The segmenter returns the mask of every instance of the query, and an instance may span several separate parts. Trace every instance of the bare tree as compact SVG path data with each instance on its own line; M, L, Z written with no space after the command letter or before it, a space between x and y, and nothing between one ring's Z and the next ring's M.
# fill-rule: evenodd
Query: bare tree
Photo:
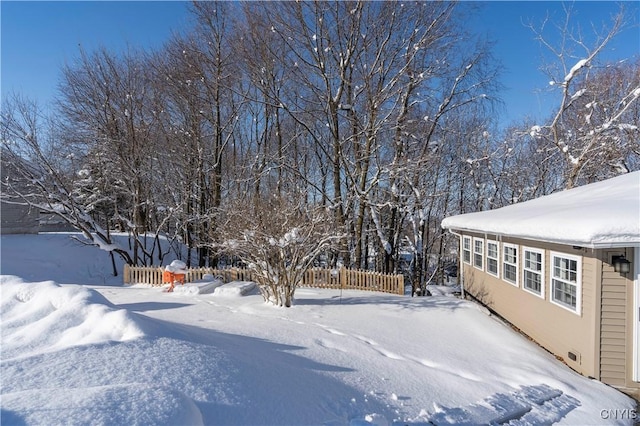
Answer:
M239 115L244 99L239 84L241 78L237 59L232 46L236 35L232 18L236 5L229 3L207 2L193 2L190 6L196 22L193 34L183 53L190 56L188 66L194 68L199 76L200 95L203 108L197 112L206 120L201 136L203 142L205 162L200 172L199 181L200 185L199 202L200 231L199 264L203 267L206 263L215 266L218 260L208 252L206 241L216 240L218 229L213 212L222 204L224 163L227 158L227 148L234 138L234 132L239 122Z
M61 88L62 95L60 106L69 133L85 140L91 149L101 146L100 153L111 157L112 161L105 161L104 165L111 165L116 169L106 171L121 181L129 198L128 203L117 205L116 218L133 235L133 263L145 263L149 261L142 236L149 230L149 204L150 174L153 167L153 148L152 126L154 118L148 109L148 97L151 92L148 78L144 72L146 68L135 52L129 52L121 57L102 49L93 54L88 54L81 50L77 65L64 67Z
M405 224L408 197L394 192L406 178L410 189L431 154L430 141L438 137L442 118L472 103L485 101L493 73L487 65L486 45L464 44L466 38L459 29L455 4L444 3L403 4L391 2L294 2L247 6L253 20L251 28L268 41L258 50L260 61L254 66L255 84L271 83L264 92L265 103L283 112L295 122L298 137L311 141L317 162L317 172L304 177L335 212L336 222L349 236L341 249L344 264L366 268L371 253L383 253L382 270L395 271ZM287 69L286 80L280 73ZM257 36L254 45L260 45ZM459 54L466 50L470 55Z
M151 263L156 244L146 247L146 232L170 234L198 252L197 263L215 265L217 257L210 248L256 237L251 243L260 245L270 234L277 241L307 229L301 223L315 213L323 220L300 243L317 239L323 250L331 247L331 263L398 273L410 260L413 281L423 285L442 265L440 258L447 255L439 220L450 212L489 208L499 195L490 184L506 186L508 165L515 160L488 141L492 95L496 89L499 67L491 60L491 45L464 32L465 4L442 2L411 3L354 1L261 3L196 2L191 6L195 26L150 55L129 51L120 55L102 49L90 54L83 52L75 65L64 68L61 112L67 126L65 143L80 142L83 159L71 190L76 198L99 222L132 232L132 262ZM279 250L306 260L318 252L302 255L276 245L261 248L263 260ZM267 299L280 298L290 304L288 293L269 290ZM491 156L502 155L501 168L491 169ZM279 272L265 269L264 276L283 276L286 264ZM247 232L245 236L228 232L225 227ZM270 204L283 207L283 214L273 212ZM327 234L324 225L330 222L336 232ZM338 245L330 245L337 233L343 237ZM296 276L283 277L295 288ZM243 257L251 260L247 244Z
M60 144L47 118L43 116L36 103L16 95L4 101L0 126L0 137L2 144L2 157L3 167L10 164L14 175L2 183L2 202L25 204L39 211L58 217L83 233L85 239L80 241L86 244L97 246L111 254L116 253L128 264L133 264L130 252L113 241L108 230L104 229L89 213L84 204L74 192L74 184L78 177L72 160L77 155L81 160L82 152L70 149L69 145ZM114 275L118 275L114 262Z
M638 99L640 95L640 77L637 60L628 63L604 64L599 59L609 42L624 29L627 24L624 7L612 19L610 26L600 31L594 29L595 40L592 44L588 42L581 29L572 27L572 6L565 6L565 20L554 27L560 38L555 45L545 33L548 19L538 28L531 26L541 44L549 50L556 61L543 67L550 79L550 86L559 91L560 101L556 112L547 124L532 127L533 136L554 145L564 162L562 173L568 189L584 181L588 182L628 171L628 155L633 155L633 149L628 148L638 136Z

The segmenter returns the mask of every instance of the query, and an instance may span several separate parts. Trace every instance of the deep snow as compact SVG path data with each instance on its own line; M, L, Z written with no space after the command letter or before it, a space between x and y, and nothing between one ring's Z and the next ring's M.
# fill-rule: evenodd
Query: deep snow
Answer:
M563 191L493 210L470 213L448 217L442 221L442 226L447 229L464 230L572 245L588 247L626 247L640 244L640 170L605 180Z
M298 289L294 308L277 308L266 304L256 292L243 296L232 290L206 294L165 293L161 289L139 286L123 287L120 278L109 277L110 262L106 253L71 242L68 235L2 236L0 296L1 340L1 424L160 424L165 425L226 424L427 424L460 424L511 420L511 424L612 424L612 419L603 419L603 411L635 409L633 400L607 386L574 373L548 353L496 319L476 303L445 296L417 298L353 291Z

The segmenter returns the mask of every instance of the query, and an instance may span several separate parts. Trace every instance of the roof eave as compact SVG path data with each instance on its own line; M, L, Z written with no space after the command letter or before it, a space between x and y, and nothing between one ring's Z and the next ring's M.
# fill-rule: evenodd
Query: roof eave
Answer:
M640 247L640 239L633 241L617 241L613 240L607 241L597 241L599 242L560 239L548 238L536 238L528 235L508 234L486 230L481 230L463 227L447 226L445 229L456 232L467 232L488 235L494 235L501 238L515 238L533 241L556 244L570 246L597 249Z

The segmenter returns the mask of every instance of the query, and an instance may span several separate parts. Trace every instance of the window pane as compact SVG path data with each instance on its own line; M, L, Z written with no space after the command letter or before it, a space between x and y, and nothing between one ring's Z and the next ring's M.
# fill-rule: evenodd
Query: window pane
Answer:
M513 283L517 283L516 279L517 275L516 266L507 264L504 264L504 279Z
M553 301L576 311L578 306L578 285L580 260L569 256L565 257L561 255L552 255L552 262L553 266L552 271L552 299Z
M525 271L524 276L524 285L526 288L536 292L537 293L541 293L541 278L539 274L534 273L530 271Z
M569 281L575 283L577 282L577 261L558 257L554 257L554 261L553 276L557 278L565 281Z
M542 257L540 253L528 251L525 251L524 255L525 259L525 263L524 268L531 269L537 271L541 271Z
M555 301L565 305L572 308L572 309L576 309L577 304L576 291L576 286L571 284L556 280L553 280L554 291L553 292Z
M483 261L484 255L483 257L484 249L484 240L480 239L474 239L474 244L473 242L474 251L473 249L474 255L473 257L474 261L474 266L480 269L484 268L483 267Z
M554 288L554 299L557 301L563 301L563 294L561 286L562 286L562 282L556 281L558 280L553 280Z
M463 247L470 250L471 246L471 239L469 238L464 238L463 241Z
M470 264L471 262L471 238L469 237L463 237L463 259L464 263L466 263Z
M495 275L497 275L498 271L498 265L497 260L493 259L488 259L487 262L487 271Z
M516 263L516 258L517 254L516 253L516 249L513 247L504 247L504 261L507 262L512 263Z

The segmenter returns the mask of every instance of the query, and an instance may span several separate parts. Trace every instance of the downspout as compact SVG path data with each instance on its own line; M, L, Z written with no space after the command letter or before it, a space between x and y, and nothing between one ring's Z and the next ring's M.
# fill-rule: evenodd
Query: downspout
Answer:
M461 295L464 300L466 298L465 294L464 285L464 262L460 262L461 256L461 252L459 252L460 272L460 279ZM459 247L462 248L462 235L453 231L452 229L449 229L449 232L453 235L457 236L459 240Z

